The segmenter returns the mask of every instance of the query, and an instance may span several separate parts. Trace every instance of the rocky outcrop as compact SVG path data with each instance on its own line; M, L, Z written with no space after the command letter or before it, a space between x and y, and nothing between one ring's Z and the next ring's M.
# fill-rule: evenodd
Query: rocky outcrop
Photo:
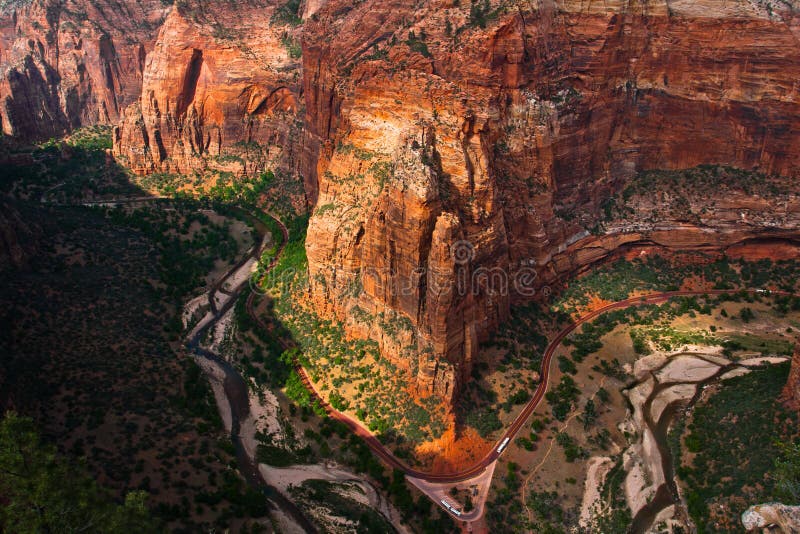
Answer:
M760 530L765 533L795 534L800 533L800 506L789 506L778 503L767 503L752 506L745 511L742 515L742 523L746 531L753 531Z
M290 26L272 22L275 6L265 2L210 3L194 1L179 4L169 14L160 31L152 52L147 57L140 100L127 109L119 127L115 132L114 155L137 173L160 172L193 173L213 159L225 158L227 149L245 146L266 155L275 167L290 168L295 142L292 132L299 132L295 117L302 104L299 93L300 79L300 46Z
M170 7L159 0L141 0L134 2L120 2L108 0L33 0L29 2L4 2L0 11L0 118L3 133L25 140L39 139L63 134L81 125L117 122L124 108L139 97L145 56L150 49L159 26Z
M640 171L722 164L792 177L800 162L800 137L791 126L800 120L798 17L792 5L740 1L579 3L568 0L532 4L432 1L414 5L406 2L330 0L305 23L304 52L305 134L300 168L315 206L307 241L312 297L318 310L346 321L353 332L378 338L387 354L416 372L418 390L451 399L469 375L476 348L507 315L511 301L529 297L621 247L655 243L670 247L718 250L762 236L794 238L798 227L798 198L786 193L780 202L745 191L718 193L688 207L691 218L679 206L656 221L646 219L656 211L643 206L631 220L602 225L604 204ZM380 332L381 317L391 316L408 327L410 344L402 346Z
M326 0L305 0L302 4L302 18L303 20L307 19L317 13L325 4Z
M114 4L35 0L23 7L7 9L2 21L0 103L4 131L24 137L52 135L86 122L122 119L114 134L114 156L136 172L202 173L208 168L250 173L253 153L261 166L301 173L314 211L307 236L311 299L319 313L345 321L350 334L378 339L384 353L417 377L414 386L421 395L436 394L450 402L470 374L477 347L507 317L513 301L538 297L545 288L621 250L650 245L718 251L764 239L796 239L800 206L793 181L800 166L800 97L798 93L800 21L796 2L721 0L587 3L567 0L537 2L427 0L422 2L333 0L216 2L183 0L167 7L146 2ZM708 194L633 195L624 210L609 203L644 169L688 169L700 165L726 165L784 177L775 191L753 191L727 182L723 172Z

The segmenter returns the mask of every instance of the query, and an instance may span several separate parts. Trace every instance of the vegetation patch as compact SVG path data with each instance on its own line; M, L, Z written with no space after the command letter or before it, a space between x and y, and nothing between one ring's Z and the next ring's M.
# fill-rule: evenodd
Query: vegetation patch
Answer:
M682 462L676 472L687 488L686 498L689 512L701 532L740 531L739 516L751 504L765 502L777 497L776 492L775 459L784 456L780 443L790 443L797 437L797 415L785 410L777 398L788 376L789 362L755 369L751 373L722 382L715 393L695 406L683 440Z
M21 408L38 423L44 442L54 442L64 463L78 464L83 460L93 479L100 480L117 505L135 492L141 492L154 518L168 530L187 531L240 528L267 511L252 504L252 496L235 469L234 450L222 427L210 386L199 368L181 350L177 340L182 328L179 312L184 299L202 284L216 254L232 259L240 252L229 234L228 219L201 213L203 205L187 201L165 202L143 208L120 209L63 205L116 196L145 196L141 189L127 181L127 174L105 157L108 138L102 129L77 132L62 142L49 142L39 147L20 148L16 162L35 157L40 165L4 165L0 172L5 190L14 196L13 206L27 224L38 226L37 252L24 267L4 270L0 299L0 399ZM88 500L95 500L95 490L86 488L76 473L76 498L85 490Z
M573 314L579 309L588 305L592 297L614 302L628 298L636 292L679 290L686 279L704 280L713 289L752 289L770 287L793 292L800 277L800 266L797 262L762 260L751 262L740 260L719 259L680 265L658 256L651 256L645 259L619 260L600 267L588 274L572 281L552 306L555 311ZM796 299L786 298L786 307L797 306Z
M142 491L131 491L124 497L124 503L119 504L81 467L58 455L54 446L42 442L34 421L8 411L0 422L0 489L3 495L3 506L0 512L0 528L6 532L60 532L89 530L93 532L155 531L158 525L150 517L146 502L149 494Z

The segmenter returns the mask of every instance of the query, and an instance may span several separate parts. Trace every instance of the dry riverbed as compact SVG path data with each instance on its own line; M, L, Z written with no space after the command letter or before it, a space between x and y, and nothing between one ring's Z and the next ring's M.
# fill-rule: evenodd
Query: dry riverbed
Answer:
M684 417L683 408L701 396L704 385L746 373L755 366L786 361L786 356L759 352L750 348L728 351L712 344L684 345L669 351L651 349L651 354L643 357L634 352L629 325L620 325L601 338L604 347L576 365L576 373L571 376L580 392L572 412L562 421L555 420L548 402L542 402L519 435L526 436L532 431L538 438L531 452L516 443L503 458L497 472L506 473L508 463L516 464L520 480L519 495L529 506L524 511L532 525L548 521L554 524L592 526L598 518L621 506L627 509L636 532L671 532L676 525L690 526L680 491L673 479L668 447L664 443L670 420ZM742 335L759 341L754 348L767 347L793 340L793 326L798 324L797 312L781 317L774 313L766 303L729 303L712 310L711 315L691 314L672 319L668 326L680 332L703 331L718 338ZM597 366L603 361L609 362L618 359L623 374L606 377ZM597 417L587 424L582 413L590 398L597 406ZM754 309L757 319L744 323L737 317L744 306ZM549 391L559 382L563 374L554 362L551 372ZM579 452L574 459L569 459L563 443L571 442ZM507 478L497 476L494 485L496 492L507 485ZM569 356L572 347L560 347L555 356ZM551 513L549 520L538 512L543 508ZM597 397L601 387L606 390L604 401ZM565 434L569 439L557 441L558 434ZM597 440L601 433L606 433L606 439Z
M257 464L263 479L288 499L296 502L324 529L337 532L356 532L358 524L345 517L338 517L327 508L303 501L294 490L308 481L324 481L329 483L340 496L372 509L381 515L402 534L408 533L399 513L367 479L333 462L277 467L261 463ZM248 388L248 415L240 421L239 438L247 456L254 460L258 457L259 435L270 435L274 445L288 447L286 425L292 425L291 421L282 415L282 407L275 393L265 388L259 388L252 380ZM231 340L235 325L233 319L233 309L231 309L216 321L209 310L193 329L192 334L213 321L201 345L203 349L214 352L232 364L231 360L225 356L227 341ZM225 390L225 371L220 363L208 358L197 356L196 360L208 377L226 430L230 432L232 425L231 405ZM305 531L291 516L279 510L272 515L280 532L299 533ZM198 297L186 304L183 315L185 325L208 305L208 295ZM235 286L243 276L249 275L252 267L248 261L229 278L221 287ZM217 291L211 298L220 299L217 305L222 305L229 296ZM295 436L298 429L292 428L290 433ZM303 446L302 442L293 446Z

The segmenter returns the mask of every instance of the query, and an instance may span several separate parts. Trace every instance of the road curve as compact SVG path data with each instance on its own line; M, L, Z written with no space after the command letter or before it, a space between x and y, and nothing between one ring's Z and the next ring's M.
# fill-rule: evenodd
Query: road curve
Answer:
M493 448L482 458L472 465L456 473L444 474L434 474L420 471L410 467L400 460L379 441L377 437L355 420L337 410L324 400L314 387L305 370L301 365L295 363L295 369L310 394L325 410L330 417L344 424L367 444L374 454L380 458L388 467L400 470L409 476L436 483L455 483L475 477L484 471L486 467L498 459L501 454L496 450L507 437L511 443L543 398L548 390L551 362L554 354L565 338L577 328L607 312L634 306L663 303L674 297L687 297L709 295L736 294L744 291L752 294L765 292L761 290L708 290L706 291L668 291L633 297L609 304L585 314L563 328L548 345L543 356L540 381L535 393L501 436ZM252 292L248 298L246 308L248 313L257 325L267 331L268 327L254 311L254 302L256 293ZM268 213L279 224L284 236L284 242L275 258L271 262L267 272L275 266L288 239L288 233L281 221ZM793 293L781 291L769 291L771 295L793 296ZM286 349L293 345L283 339L278 339L279 343Z

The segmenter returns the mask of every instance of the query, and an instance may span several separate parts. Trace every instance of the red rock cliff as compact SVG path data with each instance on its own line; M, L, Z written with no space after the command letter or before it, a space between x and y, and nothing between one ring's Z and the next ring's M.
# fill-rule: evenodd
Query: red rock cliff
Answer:
M146 0L123 2L104 0L33 0L29 2L4 2L0 15L0 118L3 133L25 139L39 139L62 134L81 125L117 122L122 110L139 96L145 56L169 7L160 0Z
M293 36L293 27L273 22L274 3L252 1L231 3L193 2L180 3L171 11L162 27L153 50L147 57L140 100L128 108L115 136L115 155L137 172L171 172L190 173L206 164L209 159L224 156L225 149L243 143L260 145L276 166L290 168L295 140L291 135L296 129L296 115L300 107L300 46Z
M307 237L311 292L319 310L346 321L350 332L379 339L385 352L416 372L418 389L451 399L468 375L477 346L507 316L511 300L532 295L543 285L600 258L622 245L643 242L690 248L721 248L770 231L780 235L797 232L797 197L785 197L776 213L770 202L743 194L740 199L755 217L744 217L732 197L703 199L721 218L666 219L613 227L602 237L586 232L602 201L643 168L679 169L704 164L723 164L792 176L800 164L799 28L797 11L785 5L742 1L581 3L572 1L461 3L433 0L416 5L398 0L358 2L332 0L306 23L304 46L305 141L301 170L316 206ZM382 327L388 316L404 328L404 335Z
M4 131L27 137L52 135L86 122L122 120L115 131L114 155L137 172L192 172L212 164L224 165L236 146L254 146L272 168L293 169L302 175L315 208L307 238L311 297L322 314L343 320L352 334L377 338L384 352L416 375L416 389L451 400L468 376L477 345L507 317L513 299L536 297L542 288L623 247L641 243L717 250L767 234L773 239L797 235L800 202L794 193L774 198L725 189L690 198L678 210L658 211L676 199L644 197L632 219L599 225L601 203L643 169L681 169L703 164L723 164L795 178L800 160L800 96L800 18L796 2L723 0L585 3L572 0L516 1L306 0L297 14L279 17L284 1L212 2L189 0L164 8L161 3L117 3L35 0L2 16L0 106Z

